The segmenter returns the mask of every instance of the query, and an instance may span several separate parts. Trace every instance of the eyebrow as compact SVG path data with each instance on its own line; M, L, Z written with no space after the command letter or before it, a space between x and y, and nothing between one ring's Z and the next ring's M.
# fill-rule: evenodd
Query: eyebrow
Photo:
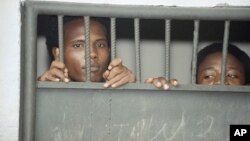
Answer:
M85 43L85 40L81 39L75 39L77 40L72 40L71 43L82 42L80 43ZM107 39L103 38L99 39L98 38L95 42L103 41L107 42Z
M201 71L210 70L215 68L212 66L208 66L210 67L205 67L201 69Z
M243 67L242 71L240 68L232 66L229 66L228 69L231 70L236 70L242 72L244 72L245 71Z
M75 40L70 41L73 43L74 43L78 42L85 43L85 40L79 39Z

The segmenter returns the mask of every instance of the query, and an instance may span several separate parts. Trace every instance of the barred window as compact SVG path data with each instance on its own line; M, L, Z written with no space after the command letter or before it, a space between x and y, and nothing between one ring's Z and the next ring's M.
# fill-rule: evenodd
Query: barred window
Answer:
M220 79L222 83L226 78L226 61L229 44L234 44L249 54L250 22L249 8L237 7L191 8L156 6L130 6L106 5L48 2L25 2L24 13L24 54L23 63L24 77L23 134L23 141L56 140L177 140L201 140L220 140L228 139L227 133L230 124L249 124L249 97L247 93L250 91L250 86L229 86L224 83L217 85L197 85L197 53L202 48L214 42L220 42L223 47L222 72ZM64 60L64 44L63 19L68 16L81 16L84 22L85 30L86 73L85 82L45 82L37 81L37 77L49 68L51 62L46 48L48 41L48 32L54 24L60 53L60 60ZM110 46L111 60L116 57L122 58L124 65L133 71L136 77L136 83L130 83L117 88L104 88L102 83L92 82L90 74L90 18L103 18L107 21ZM161 76L170 79L174 78L178 80L179 85L166 91L158 89L152 85L144 83L144 80L151 76L157 77Z

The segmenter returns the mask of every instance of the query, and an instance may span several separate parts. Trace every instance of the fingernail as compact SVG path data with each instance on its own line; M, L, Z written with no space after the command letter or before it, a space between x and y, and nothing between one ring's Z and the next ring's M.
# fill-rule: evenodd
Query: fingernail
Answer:
M70 79L66 78L65 77L64 82L69 82L69 80Z
M163 87L165 90L169 89L169 85L165 84L164 83Z
M158 81L156 85L158 86L156 87L161 87L161 83L159 82Z
M178 86L178 81L175 79L171 79L173 80L170 80L172 85L174 86Z
M106 88L110 85L107 83L105 83L104 86Z
M153 80L153 78L148 78L148 82L151 83Z
M112 68L112 66L108 66L108 69L111 70Z
M61 80L57 78L54 80L58 82Z
M114 84L110 87L114 87L113 88L117 86Z

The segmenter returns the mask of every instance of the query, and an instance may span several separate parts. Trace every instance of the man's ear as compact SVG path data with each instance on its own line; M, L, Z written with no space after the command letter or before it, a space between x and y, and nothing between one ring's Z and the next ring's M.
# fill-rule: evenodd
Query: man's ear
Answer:
M54 60L58 60L59 62L59 48L58 47L54 47L52 48L52 52L54 59Z

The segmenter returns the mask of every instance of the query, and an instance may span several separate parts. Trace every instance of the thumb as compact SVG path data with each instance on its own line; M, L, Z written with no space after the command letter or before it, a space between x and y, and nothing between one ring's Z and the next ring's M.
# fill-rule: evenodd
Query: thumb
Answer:
M59 48L55 48L53 53L54 55L55 61L60 61L59 52Z
M113 67L122 66L122 59L120 58L114 58L116 59L112 60L108 67L108 68L110 71Z
M150 77L148 78L143 82L148 83L152 83L154 78Z

